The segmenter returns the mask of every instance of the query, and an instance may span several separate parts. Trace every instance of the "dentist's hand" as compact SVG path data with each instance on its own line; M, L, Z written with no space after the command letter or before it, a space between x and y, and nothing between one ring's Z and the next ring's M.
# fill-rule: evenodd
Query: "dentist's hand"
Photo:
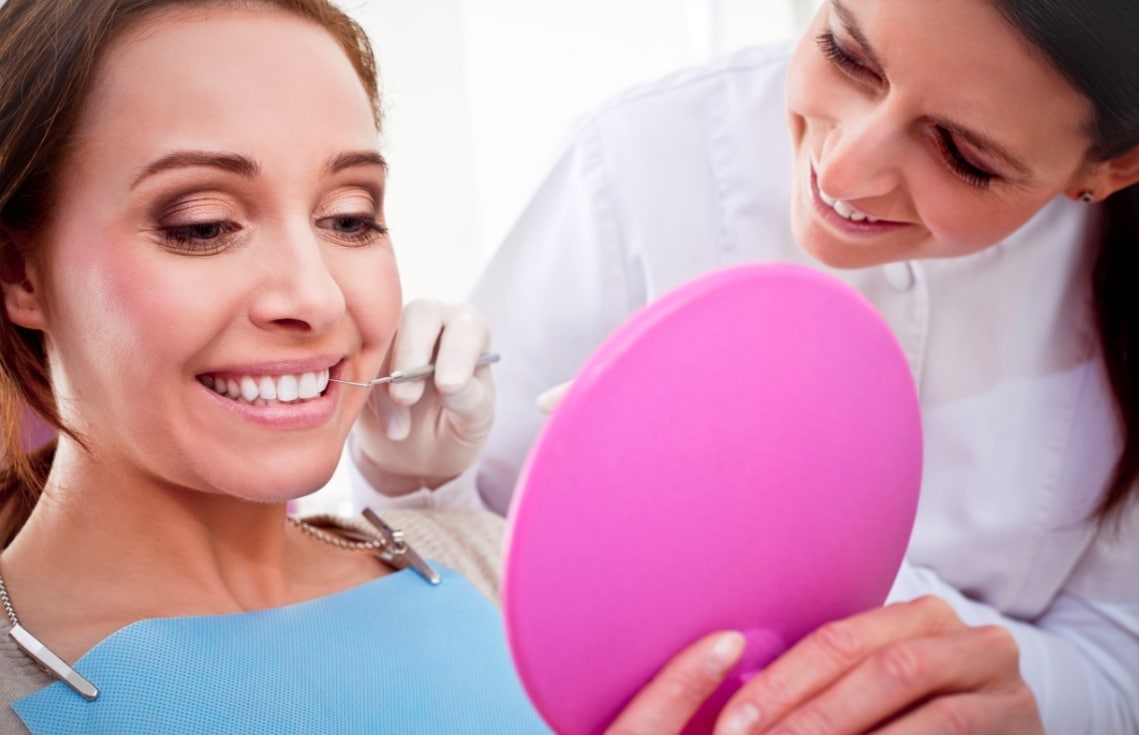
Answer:
M446 304L432 300L416 300L406 304L385 371L407 370L435 362L435 374L425 379L375 386L357 423L355 459L360 469L375 489L389 496L401 495L423 487L436 488L471 466L483 448L494 420L494 389L490 369L474 365L490 345L489 327L480 312L468 304Z

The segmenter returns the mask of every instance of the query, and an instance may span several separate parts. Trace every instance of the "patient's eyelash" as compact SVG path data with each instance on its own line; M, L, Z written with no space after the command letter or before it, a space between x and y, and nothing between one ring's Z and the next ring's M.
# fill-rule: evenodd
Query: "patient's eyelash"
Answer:
M177 225L164 226L160 228L165 244L172 249L195 255L207 255L219 252L228 244L230 237L241 229L236 223L221 221L211 221Z
M366 245L388 234L388 228L371 215L359 214L344 214L321 218L317 223L320 227L332 231L338 239L352 245Z

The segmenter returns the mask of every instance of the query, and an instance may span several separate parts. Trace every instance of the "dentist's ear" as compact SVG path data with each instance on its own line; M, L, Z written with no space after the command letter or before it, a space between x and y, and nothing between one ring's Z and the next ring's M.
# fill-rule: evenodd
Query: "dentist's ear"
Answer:
M1089 203L1101 201L1117 191L1139 182L1139 146L1114 158L1093 165L1067 193L1073 200Z
M3 292L4 306L10 321L14 324L31 329L44 330L46 325L39 292L35 284L36 274L30 271L28 262L19 251L12 233L0 227L0 288Z

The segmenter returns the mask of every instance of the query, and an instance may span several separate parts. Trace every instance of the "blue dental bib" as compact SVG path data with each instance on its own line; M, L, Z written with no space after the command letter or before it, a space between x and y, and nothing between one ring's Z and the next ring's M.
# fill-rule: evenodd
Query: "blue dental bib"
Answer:
M101 690L96 700L88 701L60 681L12 704L33 735L172 735L210 733L240 735L342 735L476 733L499 735L550 732L525 697L510 660L498 610L462 576L437 564L443 583L432 587L408 568L332 596L272 610L216 616L144 620L117 631L86 653L74 667Z

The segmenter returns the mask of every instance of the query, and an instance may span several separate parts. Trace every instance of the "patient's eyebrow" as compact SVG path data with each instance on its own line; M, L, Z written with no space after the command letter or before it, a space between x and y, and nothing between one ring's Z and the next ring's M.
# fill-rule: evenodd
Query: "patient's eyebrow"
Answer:
M212 167L247 178L254 178L260 174L260 166L252 158L238 154L203 151L177 151L164 156L151 163L135 178L130 188L135 188L145 179L156 174L174 169L192 167Z
M333 157L325 166L325 175L334 174L349 168L364 166L379 166L387 173L388 165L382 154L374 150L363 150L347 151Z

